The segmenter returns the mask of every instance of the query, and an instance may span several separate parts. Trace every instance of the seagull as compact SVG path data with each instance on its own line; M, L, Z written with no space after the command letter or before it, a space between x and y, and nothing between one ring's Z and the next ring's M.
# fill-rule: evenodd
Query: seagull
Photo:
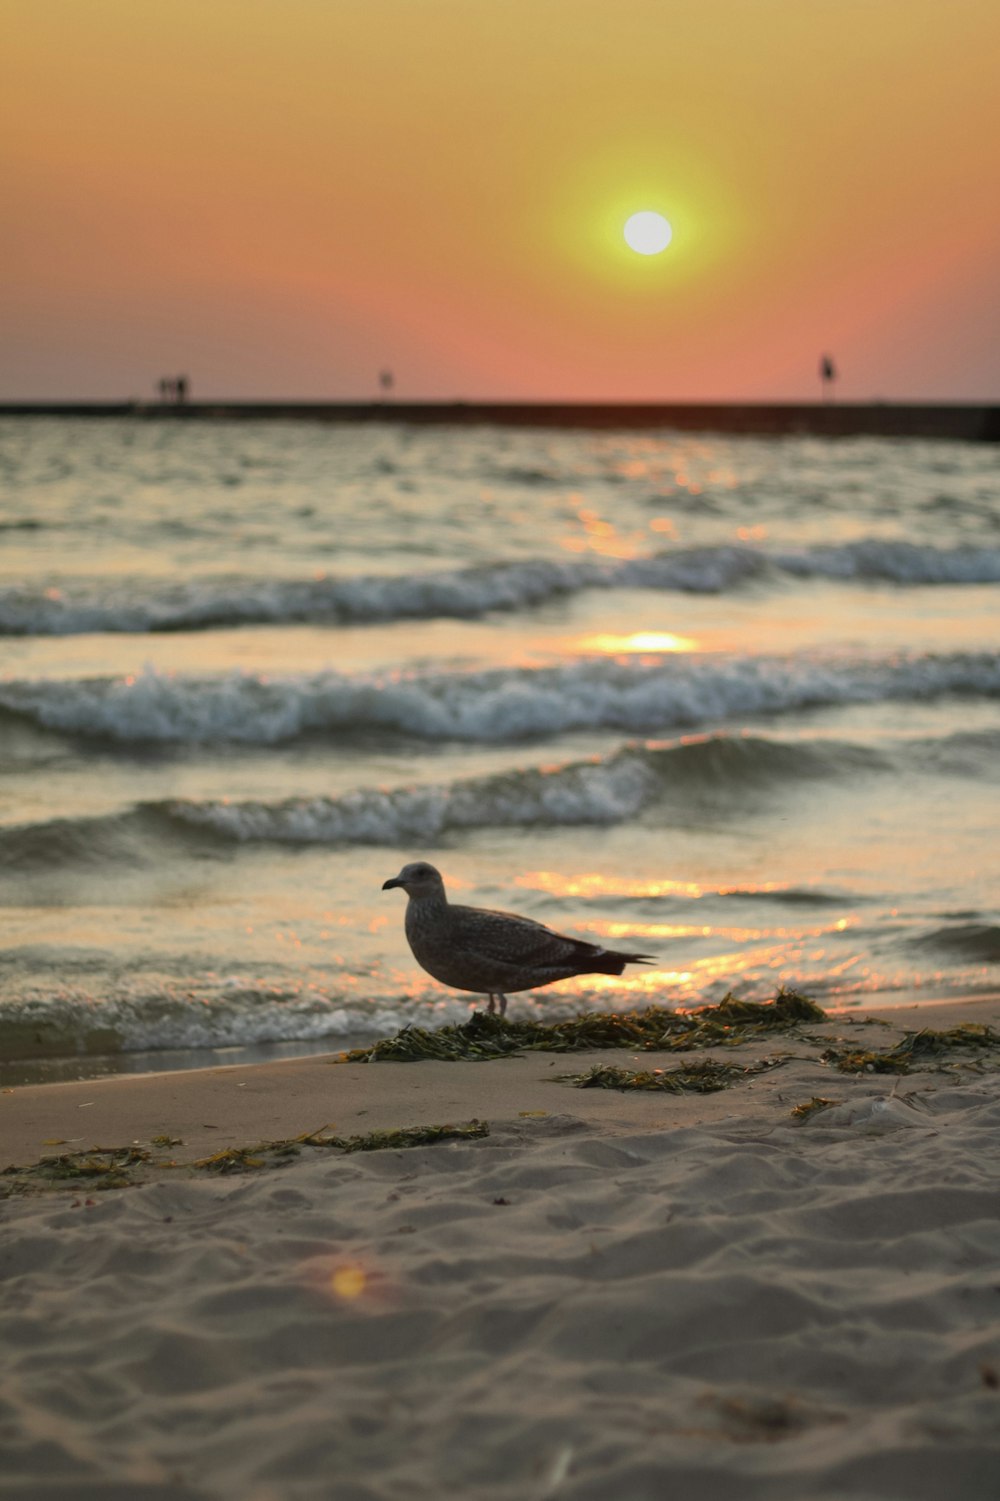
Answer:
M654 963L652 956L622 952L559 934L531 918L495 910L450 904L440 872L431 864L419 860L405 865L397 876L383 882L382 891L401 887L409 897L405 919L406 938L419 965L439 982L460 990L487 994L489 1013L506 1014L507 994L534 989L572 976L595 973L621 975L627 963Z

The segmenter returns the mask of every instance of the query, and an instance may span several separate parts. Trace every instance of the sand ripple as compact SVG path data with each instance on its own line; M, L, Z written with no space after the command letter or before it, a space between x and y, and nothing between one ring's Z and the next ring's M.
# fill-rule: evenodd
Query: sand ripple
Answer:
M460 1497L657 1501L666 1496L745 1501L817 1497L984 1501L1000 1493L1000 1199L1000 1078L988 1076L899 1099L886 1111L829 1112L800 1127L739 1119L675 1130L615 1133L564 1115L515 1122L479 1141L305 1163L232 1181L163 1180L117 1193L10 1200L5 1206L0 1260L6 1350L0 1392L1 1494L53 1498L238 1498L242 1501Z

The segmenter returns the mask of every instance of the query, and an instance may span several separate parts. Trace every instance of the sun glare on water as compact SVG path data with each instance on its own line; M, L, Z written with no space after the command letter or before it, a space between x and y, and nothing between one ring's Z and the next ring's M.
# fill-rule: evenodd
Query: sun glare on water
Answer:
M602 633L584 638L578 643L582 649L611 655L638 654L686 653L698 650L698 643L695 638L668 632L640 631L629 634Z
M636 253L649 256L658 254L665 250L672 240L672 229L668 220L661 214L651 211L643 211L634 214L626 221L623 232L626 243Z

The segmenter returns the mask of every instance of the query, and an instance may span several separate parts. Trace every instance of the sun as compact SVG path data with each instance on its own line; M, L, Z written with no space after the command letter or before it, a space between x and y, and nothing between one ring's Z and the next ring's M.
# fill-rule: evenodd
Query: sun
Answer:
M661 214L651 211L643 211L633 214L625 223L623 232L626 243L633 251L646 256L657 255L667 248L672 239L672 228L667 219Z

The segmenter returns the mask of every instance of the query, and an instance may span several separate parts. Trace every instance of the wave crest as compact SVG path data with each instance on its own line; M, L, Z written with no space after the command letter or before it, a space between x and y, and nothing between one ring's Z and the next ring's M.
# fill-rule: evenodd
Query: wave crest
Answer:
M195 839L218 839L237 844L256 842L371 846L432 845L457 832L487 828L613 825L631 821L657 803L679 799L686 807L701 793L710 793L714 807L735 798L745 807L747 794L755 789L786 788L798 781L876 771L888 764L884 757L864 747L840 742L790 743L754 736L709 736L675 743L630 745L607 757L542 768L524 768L442 784L396 788L361 788L338 796L262 801L167 799L101 817L65 818L7 830L3 836L4 862L9 874L37 869L108 865L117 870L159 859L166 843L185 848Z
M152 593L142 580L110 588L107 582L65 590L0 589L0 635L55 635L91 632L146 632L196 630L250 624L317 622L360 624L409 619L469 618L536 607L556 598L593 589L633 588L708 594L723 594L765 577L825 578L862 583L883 580L902 585L977 584L1000 582L1000 548L961 546L948 549L880 539L864 539L852 543L771 554L751 547L720 545L673 551L617 562L594 559L538 559L404 575L370 575L283 580L209 579Z
M508 743L574 731L609 729L644 735L752 716L851 703L914 700L950 694L1000 696L1000 653L903 654L879 658L769 658L675 657L663 660L585 658L555 666L401 675L348 676L334 672L276 678L236 673L209 679L167 675L149 668L139 676L113 679L12 681L0 685L0 707L57 732L127 743L232 743L273 745L313 734L342 737L398 735L432 741Z

